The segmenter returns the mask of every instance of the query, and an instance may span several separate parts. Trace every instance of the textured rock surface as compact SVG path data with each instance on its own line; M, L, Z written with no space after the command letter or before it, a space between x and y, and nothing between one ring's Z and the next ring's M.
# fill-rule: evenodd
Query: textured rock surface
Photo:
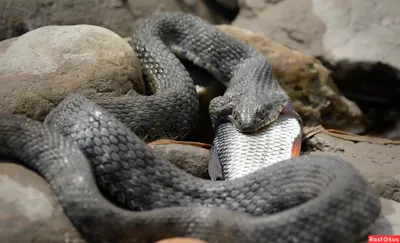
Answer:
M0 242L4 242L45 243L49 242L56 243L63 243L67 242L80 243L84 242L78 233L65 215L54 194L47 183L41 177L29 170L21 166L11 163L0 162Z
M94 97L102 94L117 95L124 94L133 88L141 92L143 83L138 60L129 44L113 32L104 28L90 25L79 25L75 26L53 26L43 27L27 33L21 36L0 42L0 94L0 111L22 114L32 118L42 120L52 108L56 105L69 93L78 92L89 97Z
M363 115L356 104L340 94L330 77L330 72L318 61L312 57L286 47L261 35L258 35L241 28L225 25L220 25L218 28L238 39L239 39L262 52L268 58L272 64L274 73L284 88L292 99L295 109L302 117L305 125L310 125L323 124L325 127L338 128L349 131L357 132L363 129Z
M363 175L374 187L382 197L394 200L400 203L400 145L388 144L385 145L367 142L355 142L338 138L335 138L324 133L318 133L308 141L312 150L311 154L331 154L340 157L349 162L359 170Z
M234 20L233 25L247 28L258 33L262 33L274 40L298 50L316 55L323 55L337 61L345 59L349 60L370 61L374 62L379 61L400 68L400 52L399 45L400 21L399 12L400 2L396 0L354 0L350 1L344 0L306 0L302 1L292 0L271 1L255 0L244 0L245 4L239 16Z
M400 18L399 14L400 2L396 0L387 0L383 1L377 0L354 0L350 1L318 0L313 0L313 9L315 13L325 25L325 31L322 39L323 47L322 54L333 61L346 60L369 62L375 62L379 61L393 66L400 69L400 42L399 38L400 32Z
M271 39L289 47L311 55L311 50L320 50L322 47L322 38L324 34L325 28L324 24L313 11L313 0L305 0L301 1L295 0L243 0L244 4L239 14L232 24L235 26L245 28L257 33L262 34Z
M313 10L326 27L322 40L322 50L317 49L312 52L320 56L332 66L333 76L339 88L350 98L357 102L368 117L377 132L384 132L382 127L393 126L396 120L400 120L400 22L400 2L396 0L387 0L383 1L375 0L330 1L322 0L313 0Z
M111 30L123 36L130 36L135 25L139 23L152 14L157 12L168 11L180 11L194 13L204 18L213 23L226 23L226 21L216 12L207 6L203 1L163 0L77 0L73 1L67 0L12 0L14 1L0 1L0 40L20 35L30 29L37 28L48 25L67 25L86 24L102 26Z

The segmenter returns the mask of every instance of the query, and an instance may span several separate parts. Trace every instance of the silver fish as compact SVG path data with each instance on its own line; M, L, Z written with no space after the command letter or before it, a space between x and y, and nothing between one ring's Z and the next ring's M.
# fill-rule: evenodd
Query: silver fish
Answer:
M219 178L223 180L228 180L244 176L257 170L299 155L302 136L302 129L300 121L296 118L292 116L280 115L277 120L262 130L254 134L245 134L237 131L233 124L229 122L221 124L217 127L210 158L208 166L209 175L212 180L216 180Z

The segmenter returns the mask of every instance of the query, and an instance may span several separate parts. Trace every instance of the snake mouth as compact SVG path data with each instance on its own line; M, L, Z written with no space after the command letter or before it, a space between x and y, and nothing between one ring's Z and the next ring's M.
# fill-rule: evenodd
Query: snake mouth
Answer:
M229 121L235 126L236 130L237 130L242 133L254 133L260 130L265 128L270 124L277 119L279 114L277 115L269 116L269 118L268 119L260 120L256 123L245 125L242 124L236 120L231 117L233 116L229 116Z
M255 127L251 126L242 126L242 128L241 126L239 130L238 128L236 129L243 133L252 133L257 131L258 130L260 129L258 127L260 126Z
M265 128L272 123L277 119L280 113L281 112L276 112L268 116L268 118L263 120L254 127L253 132L255 132L264 128Z
M255 132L261 129L265 128L276 120L277 120L280 115L282 113L284 106L280 106L272 111L266 118L262 120L254 126L253 127L253 132Z
M279 106L270 112L270 113L266 118L262 119L257 119L256 121L249 123L244 124L237 120L231 115L227 117L230 122L235 126L236 130L237 130L242 133L254 133L260 130L265 128L276 120L282 112L284 107L285 106Z

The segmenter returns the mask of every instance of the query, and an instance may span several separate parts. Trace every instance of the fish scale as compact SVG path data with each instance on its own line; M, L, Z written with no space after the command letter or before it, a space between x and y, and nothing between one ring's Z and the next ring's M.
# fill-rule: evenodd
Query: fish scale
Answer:
M260 169L293 157L294 146L301 143L301 137L302 133L301 124L297 118L292 116L288 116L280 115L277 120L270 125L256 133L252 134L248 134L239 132L232 123L227 122L217 127L215 137L213 142L212 155L209 162L209 173L212 180L220 179L229 180L244 176Z

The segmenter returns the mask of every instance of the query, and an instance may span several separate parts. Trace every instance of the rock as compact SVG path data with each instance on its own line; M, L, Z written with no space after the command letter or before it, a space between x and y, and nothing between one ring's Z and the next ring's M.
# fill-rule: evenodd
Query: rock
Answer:
M384 133L381 128L394 125L399 120L400 86L400 51L398 47L400 43L400 20L398 12L400 2L396 0L381 1L377 0L359 0L347 1L325 0L306 0L302 1L292 0L265 1L259 0L244 0L245 4L238 16L232 24L236 26L246 28L257 33L262 33L269 38L299 51L320 58L332 71L332 77L338 87L347 98L357 103L365 115L368 122L368 130L375 133Z
M350 60L368 62L381 62L400 69L400 51L398 47L400 44L399 36L400 32L400 25L399 11L400 3L396 0L385 0L387 1L371 0L338 1L313 0L313 10L315 13L324 24L325 28L324 34L321 40L323 49L319 52L335 62L345 60Z
M312 57L290 49L261 35L255 34L242 28L226 25L220 25L218 28L228 34L261 51L270 61L273 67L274 74L278 79L293 101L295 109L303 119L305 125L314 125L321 124L327 127L341 129L353 132L361 132L364 128L363 119L363 115L356 104L342 96L330 77L330 72L318 61Z
M67 0L26 1L24 0L14 0L0 5L0 11L2 14L0 18L0 40L17 36L35 28L51 25L66 25L87 24L101 26L111 30L122 36L130 36L135 26L154 13L166 11L177 11L193 13L213 23L227 23L225 18L211 8L203 1L195 1L173 0L166 1L156 0L143 0L139 1L135 0L81 0L72 2Z
M155 144L150 146L162 156L167 159L181 169L189 173L198 177L206 179L210 179L208 172L208 162L210 150L196 146L193 146L181 144L174 144L172 141L171 144Z
M324 0L307 0L303 1L291 0L266 1L258 0L244 0L245 7L232 24L236 26L245 28L258 33L262 33L274 40L297 50L318 56L325 56L334 61L349 60L386 63L398 69L400 68L400 51L397 47L400 43L399 37L400 30L398 10L400 3L396 0L381 1L377 0L360 0L346 1Z
M379 140L371 138L371 142L352 140L351 136L344 136L339 134L338 137L334 137L324 132L319 132L306 141L306 145L312 152L309 154L325 154L339 156L353 165L368 181L382 197L400 202L400 164L398 163L400 160L400 142L397 144L379 144ZM341 135L343 139L339 138Z
M113 96L124 94L133 88L139 92L144 90L143 82L138 60L130 45L115 33L102 27L87 25L77 25L75 26L46 26L27 33L21 36L0 42L0 92L0 111L16 114L23 114L34 119L41 120L68 94L76 92L83 94L90 98L108 94Z
M314 55L318 55L332 67L334 80L345 95L359 104L361 109L367 114L371 124L372 130L382 133L382 127L388 127L400 120L400 110L398 105L400 101L400 48L400 19L399 14L400 2L396 0L381 1L377 0L367 0L343 1L339 3L335 1L313 0L313 10L325 27L324 34L320 40L322 44L321 49L313 50Z
M255 33L265 35L270 39L280 43L290 48L306 54L314 54L309 50L319 49L323 46L321 40L324 34L325 28L323 23L313 11L313 0L306 0L302 1L292 0L243 0L243 6L237 17L231 24L237 27L245 28Z
M56 243L63 243L67 242L76 243L84 243L84 241L65 215L54 194L45 180L37 174L19 165L4 161L0 163L0 227L2 230L0 236L0 242L4 242L45 243L49 242Z
M390 139L395 137L391 135L389 130L396 130L397 123L400 122L400 71L383 63L373 63L346 61L341 61L334 64L330 64L332 72L332 76L335 82L344 95L357 103L365 115L368 125L368 133L386 137Z
M42 177L31 171L21 166L4 161L0 163L0 225L2 232L0 235L0 242L48 243L46 242L59 243L69 242L74 243L84 243L84 241L63 212L61 207L55 197L49 186ZM381 198L382 206L382 215L373 227L372 234L400 234L400 203L394 201ZM195 239L181 238L172 238L158 243L199 243Z

